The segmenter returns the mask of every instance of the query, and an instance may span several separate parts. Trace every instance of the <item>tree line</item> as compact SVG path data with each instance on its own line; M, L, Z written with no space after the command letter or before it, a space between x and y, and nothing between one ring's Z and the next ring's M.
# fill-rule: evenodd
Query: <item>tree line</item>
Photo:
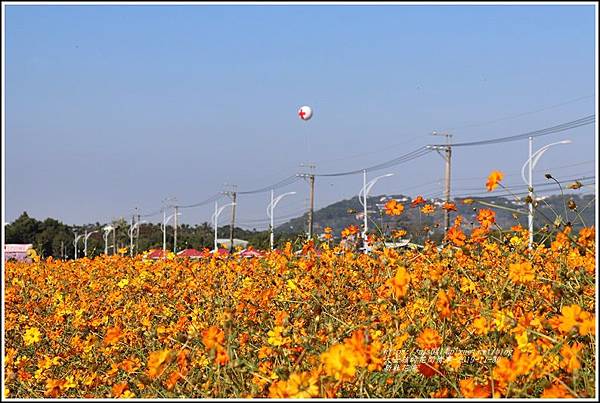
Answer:
M98 231L89 236L87 244L88 257L93 257L105 253L105 242L103 237L105 224L67 225L53 218L47 218L41 221L29 216L27 212L23 212L16 220L5 226L5 244L32 244L37 254L44 258L49 257L65 259L73 258L75 254L74 239L76 233L80 235L86 232ZM205 222L197 225L179 224L177 232L177 251L189 248L201 250L205 248L214 249L214 229L209 223ZM134 240L134 252L139 253L156 248L163 249L163 235L161 224L146 223L139 225L139 237ZM113 236L111 232L108 238L109 254L117 250L130 247L129 230L131 223L121 218L109 224L115 228L115 245L113 249ZM248 230L235 227L235 238L247 240L254 249L265 249L269 247L269 231ZM275 246L282 245L288 241L296 239L304 234L296 233L279 233L275 232ZM167 250L173 250L173 226L167 226ZM230 225L217 228L217 237L229 239ZM84 242L82 237L78 243L78 258L83 256Z

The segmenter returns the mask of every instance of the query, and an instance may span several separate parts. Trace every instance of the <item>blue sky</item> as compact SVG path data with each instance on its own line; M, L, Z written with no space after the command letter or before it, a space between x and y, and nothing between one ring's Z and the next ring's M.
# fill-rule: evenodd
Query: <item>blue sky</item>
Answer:
M389 160L435 140L429 133L449 129L457 142L513 135L570 121L595 112L595 9L593 5L499 6L267 6L148 5L144 6L5 6L5 204L8 223L25 211L39 219L53 217L74 225L130 216L136 206L144 213L160 209L162 199L174 195L182 205L201 201L223 189L223 183L237 184L240 191L263 187L297 172L301 162L316 162L319 172L334 172L365 167ZM528 154L526 141L492 146L456 149L453 156L453 193L462 194L472 188L484 189L485 177L494 168L507 172L507 185L522 185L518 173ZM550 169L558 179L595 174L596 125L591 125L536 139L535 148L569 137L574 143L548 151L536 168L535 181L544 182L543 174ZM369 175L396 173L378 182L371 194L439 195L444 161L433 152L417 160ZM359 176L316 179L316 207L357 195L363 179ZM239 197L238 219L247 226L261 227L269 194ZM290 215L307 208L308 185L301 182L279 190L299 192L279 204L276 215ZM181 221L192 224L209 220L214 205L184 210ZM302 123L295 114L300 105L311 105L315 112L312 121Z

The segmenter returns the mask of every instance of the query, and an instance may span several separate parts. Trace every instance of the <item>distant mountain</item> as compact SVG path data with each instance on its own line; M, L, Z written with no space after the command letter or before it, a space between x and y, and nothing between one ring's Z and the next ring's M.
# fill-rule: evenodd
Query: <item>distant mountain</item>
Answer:
M381 195L368 198L369 231L379 232L380 228L387 234L396 229L405 229L411 234L423 234L423 226L439 236L443 233L443 199L426 199L427 203L435 205L435 212L429 216L419 212L422 206L411 208L412 198L404 195ZM527 214L520 214L506 209L527 212L528 206L524 201L501 197L491 197L473 197L474 203L470 204L463 203L466 198L454 198L458 212L451 212L451 222L458 213L463 217L463 226L468 230L471 225L477 226L476 211L482 207L495 210L498 225L505 230L519 223L527 228ZM547 224L551 225L558 215L565 217L565 204L571 199L581 212L579 216L567 207L567 220L573 223L575 231L582 226L581 218L587 227L595 224L595 195L588 194L583 196L566 194L564 199L561 195L543 196L538 199L538 205L535 211L534 226L539 228ZM339 201L314 212L313 233L318 234L322 233L325 227L331 227L336 234L349 225L356 225L362 228L363 218L363 207L357 197ZM302 216L291 220L277 227L275 231L283 233L299 233L307 231L307 213ZM392 198L405 205L405 211L399 216L391 217L384 214L383 205Z

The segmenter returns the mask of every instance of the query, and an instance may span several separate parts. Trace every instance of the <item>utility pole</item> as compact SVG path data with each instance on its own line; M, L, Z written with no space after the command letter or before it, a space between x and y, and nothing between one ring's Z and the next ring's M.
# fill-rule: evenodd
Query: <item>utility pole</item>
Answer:
M61 240L61 252L62 260L66 259L65 258L64 247L64 242L65 241Z
M136 229L136 242L135 247L136 253L139 253L139 237L140 225L138 225L138 227ZM139 224L141 217L138 211L137 217L137 221ZM136 206L136 213L138 209Z
M308 214L308 230L307 228L308 235L308 239L312 239L313 233L314 209L314 190L315 174L311 172L312 173L302 173L298 174L298 176L309 179L310 193L310 208ZM316 166L313 164L307 164L305 165L301 164L301 168L305 166L310 169L314 169Z
M116 249L116 226L113 226L113 231L112 229L113 235L113 255L115 255L117 250Z
M533 166L531 161L532 157L533 137L529 136L529 164L528 170L529 175L528 182L529 200L528 229L528 248L531 250L533 246L533 203L534 205L533 196L533 187L532 176Z
M163 210L163 220L162 224L163 236L163 256L167 255L166 254L166 207L164 207Z
M315 178L314 174L309 175L310 187L310 205L309 216L308 233L309 239L312 239L313 235L314 209L314 182Z
M230 231L230 245L229 252L232 253L234 249L234 243L233 245L235 232L234 230L235 226L235 221L237 201L237 191L235 190L237 186L235 185L231 185L231 186L233 190L224 192L231 197L232 201L232 211Z
M444 197L446 202L449 203L450 201L451 177L451 142L452 134L446 133L439 133L434 131L432 135L442 136L446 137L446 144L441 146L433 147L429 147L434 149L444 158L445 162L445 182ZM445 209L444 214L444 230L446 234L450 227L450 214L448 209ZM443 154L440 150L444 150Z
M175 210L174 223L174 236L173 253L176 253L177 251L176 247L177 245L177 237L178 217L178 206L174 206Z

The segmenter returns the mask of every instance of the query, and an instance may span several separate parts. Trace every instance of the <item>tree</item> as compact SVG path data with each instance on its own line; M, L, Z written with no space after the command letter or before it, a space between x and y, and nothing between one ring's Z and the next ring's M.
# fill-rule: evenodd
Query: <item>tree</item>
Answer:
M5 242L8 243L25 244L34 243L37 232L38 233L40 222L37 220L28 216L27 212L23 212L14 222L6 226L5 231Z

